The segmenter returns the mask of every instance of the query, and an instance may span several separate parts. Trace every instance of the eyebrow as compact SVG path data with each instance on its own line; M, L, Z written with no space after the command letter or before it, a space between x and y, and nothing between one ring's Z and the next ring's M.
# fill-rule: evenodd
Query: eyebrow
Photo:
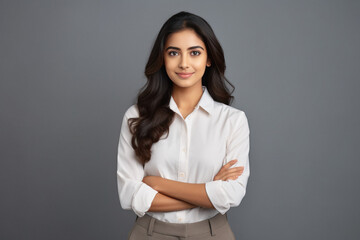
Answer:
M190 47L186 50L196 49L197 48L202 48L200 49L204 50L204 48L200 46L194 46ZM181 49L176 47L170 46L168 48L167 47L165 51L169 50L170 49L181 50Z

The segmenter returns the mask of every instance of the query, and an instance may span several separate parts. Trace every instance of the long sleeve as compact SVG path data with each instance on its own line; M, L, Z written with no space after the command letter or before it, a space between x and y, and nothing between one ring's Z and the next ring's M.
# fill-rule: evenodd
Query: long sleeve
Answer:
M238 160L232 167L244 166L244 172L235 180L229 180L225 181L219 180L208 182L205 185L206 191L210 200L214 206L221 214L225 214L230 208L239 206L246 192L247 181L250 174L249 159L249 135L250 133L247 118L244 112L240 111L237 115L232 127L234 130L231 136L228 140L225 160L223 165L234 159Z
M137 110L133 104L125 113L122 122L118 146L117 163L117 178L118 190L121 206L123 209L128 210L132 209L138 217L142 217L148 211L155 196L158 192L143 182L142 181L144 174L144 170L142 165L136 157L135 153L131 145L131 141L132 135L126 120L132 117L138 117Z

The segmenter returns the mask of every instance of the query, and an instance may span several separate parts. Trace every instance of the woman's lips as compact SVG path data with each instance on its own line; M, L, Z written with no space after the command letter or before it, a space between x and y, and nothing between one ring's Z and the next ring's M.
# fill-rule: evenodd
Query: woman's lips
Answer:
M188 78L194 73L185 73L187 74L183 73L177 73L177 75L184 79Z

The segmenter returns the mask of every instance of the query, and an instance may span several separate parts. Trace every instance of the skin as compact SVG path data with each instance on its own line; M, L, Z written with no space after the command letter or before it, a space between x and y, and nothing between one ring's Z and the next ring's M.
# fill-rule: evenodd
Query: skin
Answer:
M166 41L164 51L164 63L167 74L173 83L173 88L172 95L184 119L192 112L202 96L202 78L207 67L211 66L211 62L208 57L206 47L204 43L194 30L190 29L185 29L169 35ZM214 207L209 199L205 189L205 183L198 184L181 182L163 178L156 176L147 176L143 178L143 182L158 191L148 211L155 212L177 211L197 207L210 208L214 209ZM241 175L244 167L230 168L235 162L230 161L229 163L223 166L213 180L222 180L235 179ZM193 73L189 78L183 79L177 74L182 72Z
M161 211L161 212L182 210L196 207L211 208L215 208L209 200L206 192L204 183L198 184L181 182L168 179L162 178L158 176L147 176L143 178L143 182L159 192L156 195L149 210L153 212ZM236 159L224 165L217 174L213 180L220 180L225 181L230 179L234 180L242 174L244 167L229 168L236 163Z
M165 44L164 59L164 63L167 74L173 83L173 88L172 95L180 111L184 118L190 113L191 113L201 97L202 93L202 80L206 67L211 65L210 59L208 59L206 47L202 40L197 35L194 30L186 29L179 32L174 33L169 36ZM187 79L183 79L176 74L181 72L192 73L194 74ZM195 47L197 48L188 49L191 47ZM178 48L180 49L173 49Z

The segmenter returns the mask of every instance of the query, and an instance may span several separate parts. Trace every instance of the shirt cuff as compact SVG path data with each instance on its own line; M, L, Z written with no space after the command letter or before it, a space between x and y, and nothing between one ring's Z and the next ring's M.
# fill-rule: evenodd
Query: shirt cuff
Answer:
M144 216L151 206L153 200L158 192L146 184L142 182L140 187L136 193L134 195L132 202L132 208L136 215L140 217Z
M216 181L206 182L205 184L205 188L208 196L215 209L223 215L228 211L230 207L225 193L222 187L222 180L214 180Z

